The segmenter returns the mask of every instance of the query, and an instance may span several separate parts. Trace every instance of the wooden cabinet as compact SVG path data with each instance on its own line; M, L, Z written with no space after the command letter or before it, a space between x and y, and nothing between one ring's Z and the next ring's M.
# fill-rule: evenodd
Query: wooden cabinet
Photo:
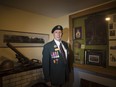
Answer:
M116 13L116 1L114 1L101 5L76 13L69 16L70 30L70 37L69 39L73 53L71 54L74 58L74 63L79 64L85 64L101 66L105 67L109 66L109 33L108 29L109 25L111 28L112 26L108 24L108 21L104 20L110 15ZM116 28L116 25L115 26ZM116 64L116 61L115 62Z
M115 72L116 74L116 69L108 68L101 67L88 65L76 64L74 64L74 84L73 82L74 87L94 87L96 84L96 87L115 87L116 85L116 76ZM84 81L84 83L81 83L82 78ZM86 83L87 82L89 83Z
M71 15L69 16L70 30L70 40L71 48L73 51L71 55L73 57L74 61L73 65L74 69L74 87L91 87L89 86L96 87L98 84L99 86L100 87L115 87L116 85L116 76L115 71L116 73L116 67L111 67L111 61L109 64L109 55L110 51L114 53L115 49L110 50L110 48L114 48L116 47L116 43L114 43L114 39L112 40L109 39L109 27L112 28L112 24L109 25L109 22L104 19L110 15L116 13L116 1L111 1L111 2L101 5L88 9L82 11ZM112 65L116 65L116 61L112 63L114 64ZM84 79L84 81L82 81L83 85L82 83L81 85L81 79ZM113 43L109 43L109 41L113 41ZM76 36L76 32L78 31L78 33ZM90 81L92 82L87 82ZM110 31L112 31L111 29ZM116 56L115 57L116 59Z

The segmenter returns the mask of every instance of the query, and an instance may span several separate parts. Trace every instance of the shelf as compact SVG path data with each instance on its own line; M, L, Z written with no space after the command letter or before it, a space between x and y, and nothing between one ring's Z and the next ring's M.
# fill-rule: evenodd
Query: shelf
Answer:
M12 74L14 74L22 72L31 70L36 69L42 68L42 65L40 64L32 64L34 65L25 66L21 66L15 67L9 70L0 71L0 77L6 76Z
M116 80L116 69L114 68L106 68L99 66L95 66L82 64L73 64L73 67L79 69L81 71L89 73L98 75L104 77L114 79Z

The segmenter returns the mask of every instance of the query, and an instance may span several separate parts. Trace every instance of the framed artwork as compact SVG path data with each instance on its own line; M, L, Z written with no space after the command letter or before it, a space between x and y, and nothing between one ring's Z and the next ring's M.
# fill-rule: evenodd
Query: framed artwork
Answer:
M85 64L91 65L104 66L105 68L106 62L105 51L104 50L90 49L85 49L84 53L85 52L84 56L85 54Z
M18 47L39 47L43 46L47 41L48 43L49 35L48 34L36 33L28 32L14 31L4 30L0 30L0 47L7 47L6 43L12 43L13 46Z
M74 47L77 48L81 48L81 43L79 41L75 41L74 43Z
M115 66L116 68L116 40L112 41L109 41L109 66Z
M89 60L87 61L94 63L99 63L100 59L99 61L100 58L99 57L101 56L97 55L89 55L89 59L88 57Z
M75 27L74 30L74 39L82 39L82 27Z
M80 61L80 54L78 53L77 52L74 56L74 61L79 63Z
M113 15L109 15L110 19L110 21L108 21L109 31L109 39L114 40L112 39L116 39L116 14L111 14Z
M106 39L107 35L107 23L108 22L104 21L105 16L100 14L93 14L89 16L88 16L86 20L85 18L85 31L86 45L106 45L107 43L107 37Z

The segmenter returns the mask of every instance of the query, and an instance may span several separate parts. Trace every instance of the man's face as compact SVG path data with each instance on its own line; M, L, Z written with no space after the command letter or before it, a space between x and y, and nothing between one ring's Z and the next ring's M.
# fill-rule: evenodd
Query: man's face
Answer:
M62 37L63 32L60 30L55 30L53 33L54 39L57 39L55 40L60 41Z

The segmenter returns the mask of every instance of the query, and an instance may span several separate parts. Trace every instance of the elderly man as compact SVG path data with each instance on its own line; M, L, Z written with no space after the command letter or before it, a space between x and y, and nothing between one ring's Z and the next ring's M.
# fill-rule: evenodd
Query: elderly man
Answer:
M43 71L46 83L50 86L55 87L64 87L65 84L68 79L69 74L68 59L68 55L69 51L68 49L68 45L65 41L61 41L63 40L61 39L63 34L63 27L60 25L58 25L54 27L51 32L53 34L54 38L53 40L44 45L43 52L42 51L43 56L42 61Z

